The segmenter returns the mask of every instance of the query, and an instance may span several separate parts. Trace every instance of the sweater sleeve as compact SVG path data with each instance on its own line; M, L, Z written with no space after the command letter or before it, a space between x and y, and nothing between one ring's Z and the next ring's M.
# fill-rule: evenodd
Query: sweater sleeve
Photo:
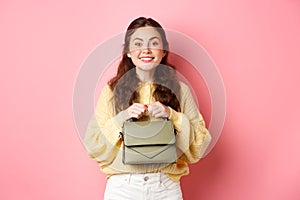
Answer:
M189 163L194 163L198 161L204 155L205 151L209 144L211 140L211 135L205 127L205 123L202 116L199 111L193 99L193 97L187 85L181 84L182 95L181 100L181 107L182 111L178 112L170 108L170 114L169 118L174 124L175 129L177 130L177 134L176 143L179 155L180 155L180 159L185 161Z
M101 168L111 164L115 158L117 154L121 144L121 139L119 135L122 129L123 120L122 116L122 112L115 116L114 117L113 99L113 95L111 90L107 84L102 90L98 101L96 107L95 112L90 121L88 126L84 140L84 143L90 157L100 163Z

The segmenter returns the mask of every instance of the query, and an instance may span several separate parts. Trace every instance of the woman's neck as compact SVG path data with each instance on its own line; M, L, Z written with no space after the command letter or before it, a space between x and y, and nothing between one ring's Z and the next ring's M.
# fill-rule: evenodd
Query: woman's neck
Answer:
M138 77L140 81L144 83L153 82L153 78L154 76L155 70L146 71L136 68L136 72Z

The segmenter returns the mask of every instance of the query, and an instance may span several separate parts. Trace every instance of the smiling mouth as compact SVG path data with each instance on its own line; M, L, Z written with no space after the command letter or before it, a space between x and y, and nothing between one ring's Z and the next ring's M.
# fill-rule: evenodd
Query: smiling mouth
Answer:
M153 57L142 57L139 59L143 62L150 62L155 58Z

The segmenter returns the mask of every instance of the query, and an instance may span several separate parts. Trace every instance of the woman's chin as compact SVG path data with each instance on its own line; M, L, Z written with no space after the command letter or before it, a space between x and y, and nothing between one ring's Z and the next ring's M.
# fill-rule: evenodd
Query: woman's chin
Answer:
M155 69L158 65L157 63L145 63L136 67L139 69L145 71L151 71Z

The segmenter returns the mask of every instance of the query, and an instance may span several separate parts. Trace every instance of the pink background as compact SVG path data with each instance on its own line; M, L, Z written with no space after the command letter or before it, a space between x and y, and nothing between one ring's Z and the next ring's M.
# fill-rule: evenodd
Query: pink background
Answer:
M105 182L105 175L99 171L97 164L89 159L77 134L73 119L72 100L74 84L82 62L97 45L116 34L124 31L131 20L141 15L152 17L157 20L166 28L177 30L191 37L204 46L218 67L225 85L227 97L227 113L224 130L217 144L210 154L198 163L191 166L191 174L181 179L185 199L234 200L263 200L267 199L278 200L300 200L299 112L300 58L300 2L296 0L250 0L170 1L87 1L73 1L67 0L55 1L4 1L0 2L0 49L1 130L0 199L49 200L59 199L87 200L102 200ZM206 119L209 115L208 108L204 108Z

